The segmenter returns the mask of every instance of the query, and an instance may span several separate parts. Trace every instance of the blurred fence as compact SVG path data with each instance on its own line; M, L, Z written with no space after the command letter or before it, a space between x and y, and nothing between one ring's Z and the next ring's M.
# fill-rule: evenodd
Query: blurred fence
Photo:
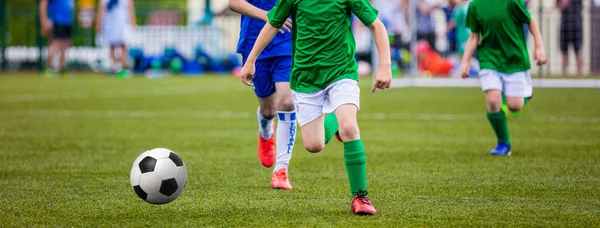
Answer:
M161 9L146 6L159 2L175 2L171 1L136 0L136 4L147 4L136 8L138 27L130 33L127 40L131 47L143 50L145 55L154 56L161 55L165 49L174 48L185 58L193 59L199 48L209 55L218 58L235 53L239 31L239 15L226 11L217 13L211 25L200 25L186 22L187 10L173 6ZM3 54L0 58L2 70L36 70L42 66L46 52L46 40L39 36L37 0L3 0L0 6L0 23L2 36L0 42ZM554 7L554 0L550 1L538 1L542 3L529 7L532 17L538 20L545 42L549 63L541 68L533 66L532 73L542 77L561 74L562 57L559 48L560 44L559 33L561 15L559 10ZM600 75L600 6L593 6L593 0L584 0L582 12L583 24L583 42L582 46L583 70L584 75ZM96 36L93 29L85 29L75 24L73 40L73 47L68 54L69 61L90 70L97 68L100 63L108 59L108 49ZM373 47L370 35L367 28L366 33L356 31L357 50L364 56L368 56ZM400 58L408 62L403 71L409 75L421 76L415 73L414 52L400 53ZM576 74L576 69L574 55L570 52L568 74ZM436 31L444 31L446 25L444 20L438 18ZM14 5L16 1L29 2L29 4ZM414 39L408 43L413 47L417 44ZM533 48L533 40L529 38L530 48Z

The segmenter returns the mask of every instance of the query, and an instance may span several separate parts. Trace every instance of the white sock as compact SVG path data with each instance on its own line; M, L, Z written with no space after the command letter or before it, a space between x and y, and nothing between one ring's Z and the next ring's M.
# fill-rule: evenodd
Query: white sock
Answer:
M273 136L274 132L273 130L274 118L266 119L260 112L260 106L257 110L257 114L259 130L260 136L264 139L268 140L269 139Z
M287 112L279 111L277 113L278 117L278 121L276 133L276 162L274 172L278 171L279 169L284 168L287 170L288 165L291 158L294 145L297 128L296 125L296 111Z

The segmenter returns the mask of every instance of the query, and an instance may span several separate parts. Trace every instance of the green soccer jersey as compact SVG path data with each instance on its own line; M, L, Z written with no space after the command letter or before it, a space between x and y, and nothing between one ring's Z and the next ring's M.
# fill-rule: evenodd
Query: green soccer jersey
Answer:
M507 74L526 71L530 69L530 62L523 28L523 24L529 24L531 19L529 13L525 7L522 0L473 0L469 5L467 17L467 25L473 32L481 34L481 42L478 47L477 52L480 62L481 69L488 69Z
M309 93L325 89L329 85L336 81L343 79L358 80L357 65L355 58L355 42L351 27L351 19L352 13L366 25L370 25L376 20L378 12L367 0L278 0L276 4L268 13L269 23L276 28L280 28L289 16L292 15L293 25L292 37L293 47L293 64L290 81L290 88L296 92Z
M470 29L467 27L466 22L467 14L468 10L469 2L464 2L459 5L454 9L453 14L453 18L456 23L456 37L457 47L458 51L461 55L464 54L464 50L467 41L470 35Z

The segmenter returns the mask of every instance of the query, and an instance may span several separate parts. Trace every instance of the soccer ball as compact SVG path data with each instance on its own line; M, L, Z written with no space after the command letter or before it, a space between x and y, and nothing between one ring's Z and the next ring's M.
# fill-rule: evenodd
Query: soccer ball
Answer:
M143 153L134 161L133 166L130 172L130 182L136 194L142 199L151 204L163 204L168 203L174 200L181 194L185 187L187 182L187 172L186 167L182 159L174 152L168 149L162 148L156 148Z

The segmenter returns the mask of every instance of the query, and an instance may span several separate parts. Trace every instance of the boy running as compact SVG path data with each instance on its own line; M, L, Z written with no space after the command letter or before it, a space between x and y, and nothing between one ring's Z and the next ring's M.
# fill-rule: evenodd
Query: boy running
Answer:
M269 45L263 53L253 59L257 72L253 80L254 90L259 102L257 113L259 131L258 148L258 158L265 167L271 167L275 163L271 184L271 188L291 190L292 186L288 178L288 167L294 145L296 132L296 114L289 82L292 63L292 53L290 28L292 20L288 19L281 23L285 24L284 28L287 32L281 31ZM237 50L243 57L245 63L261 29L268 19L266 10L271 9L275 4L276 0L229 0L229 7L234 11L242 14L241 22L240 37ZM276 114L279 119L276 130L276 143L274 137L274 121Z
M483 91L486 93L487 107L487 117L498 139L498 144L489 154L503 157L511 154L511 146L506 115L501 106L503 101L502 94L506 95L506 103L511 112L520 111L532 96L532 84L529 72L530 62L523 28L523 24L527 24L535 41L534 58L538 66L546 63L543 40L535 20L531 18L522 0L473 0L469 5L466 23L471 31L462 60L462 78L469 77L470 60L476 49L479 58L481 70L479 74Z
M367 197L366 166L366 158L357 123L357 115L360 92L358 84L357 64L354 57L356 49L355 42L351 29L351 19L352 13L372 30L379 55L380 65L375 74L375 79L372 90L389 88L391 83L391 62L388 37L383 23L377 19L378 11L369 4L368 0L339 0L333 1L311 0L279 0L268 14L268 22L261 31L249 56L241 72L243 83L252 86L251 80L257 72L255 65L260 66L256 61L260 54L282 26L291 14L294 26L292 34L293 52L293 65L290 83L298 113L297 117L301 128L305 148L311 152L320 152L334 136L344 143L344 160L350 184L351 196L351 211L356 214L376 215L376 211Z

